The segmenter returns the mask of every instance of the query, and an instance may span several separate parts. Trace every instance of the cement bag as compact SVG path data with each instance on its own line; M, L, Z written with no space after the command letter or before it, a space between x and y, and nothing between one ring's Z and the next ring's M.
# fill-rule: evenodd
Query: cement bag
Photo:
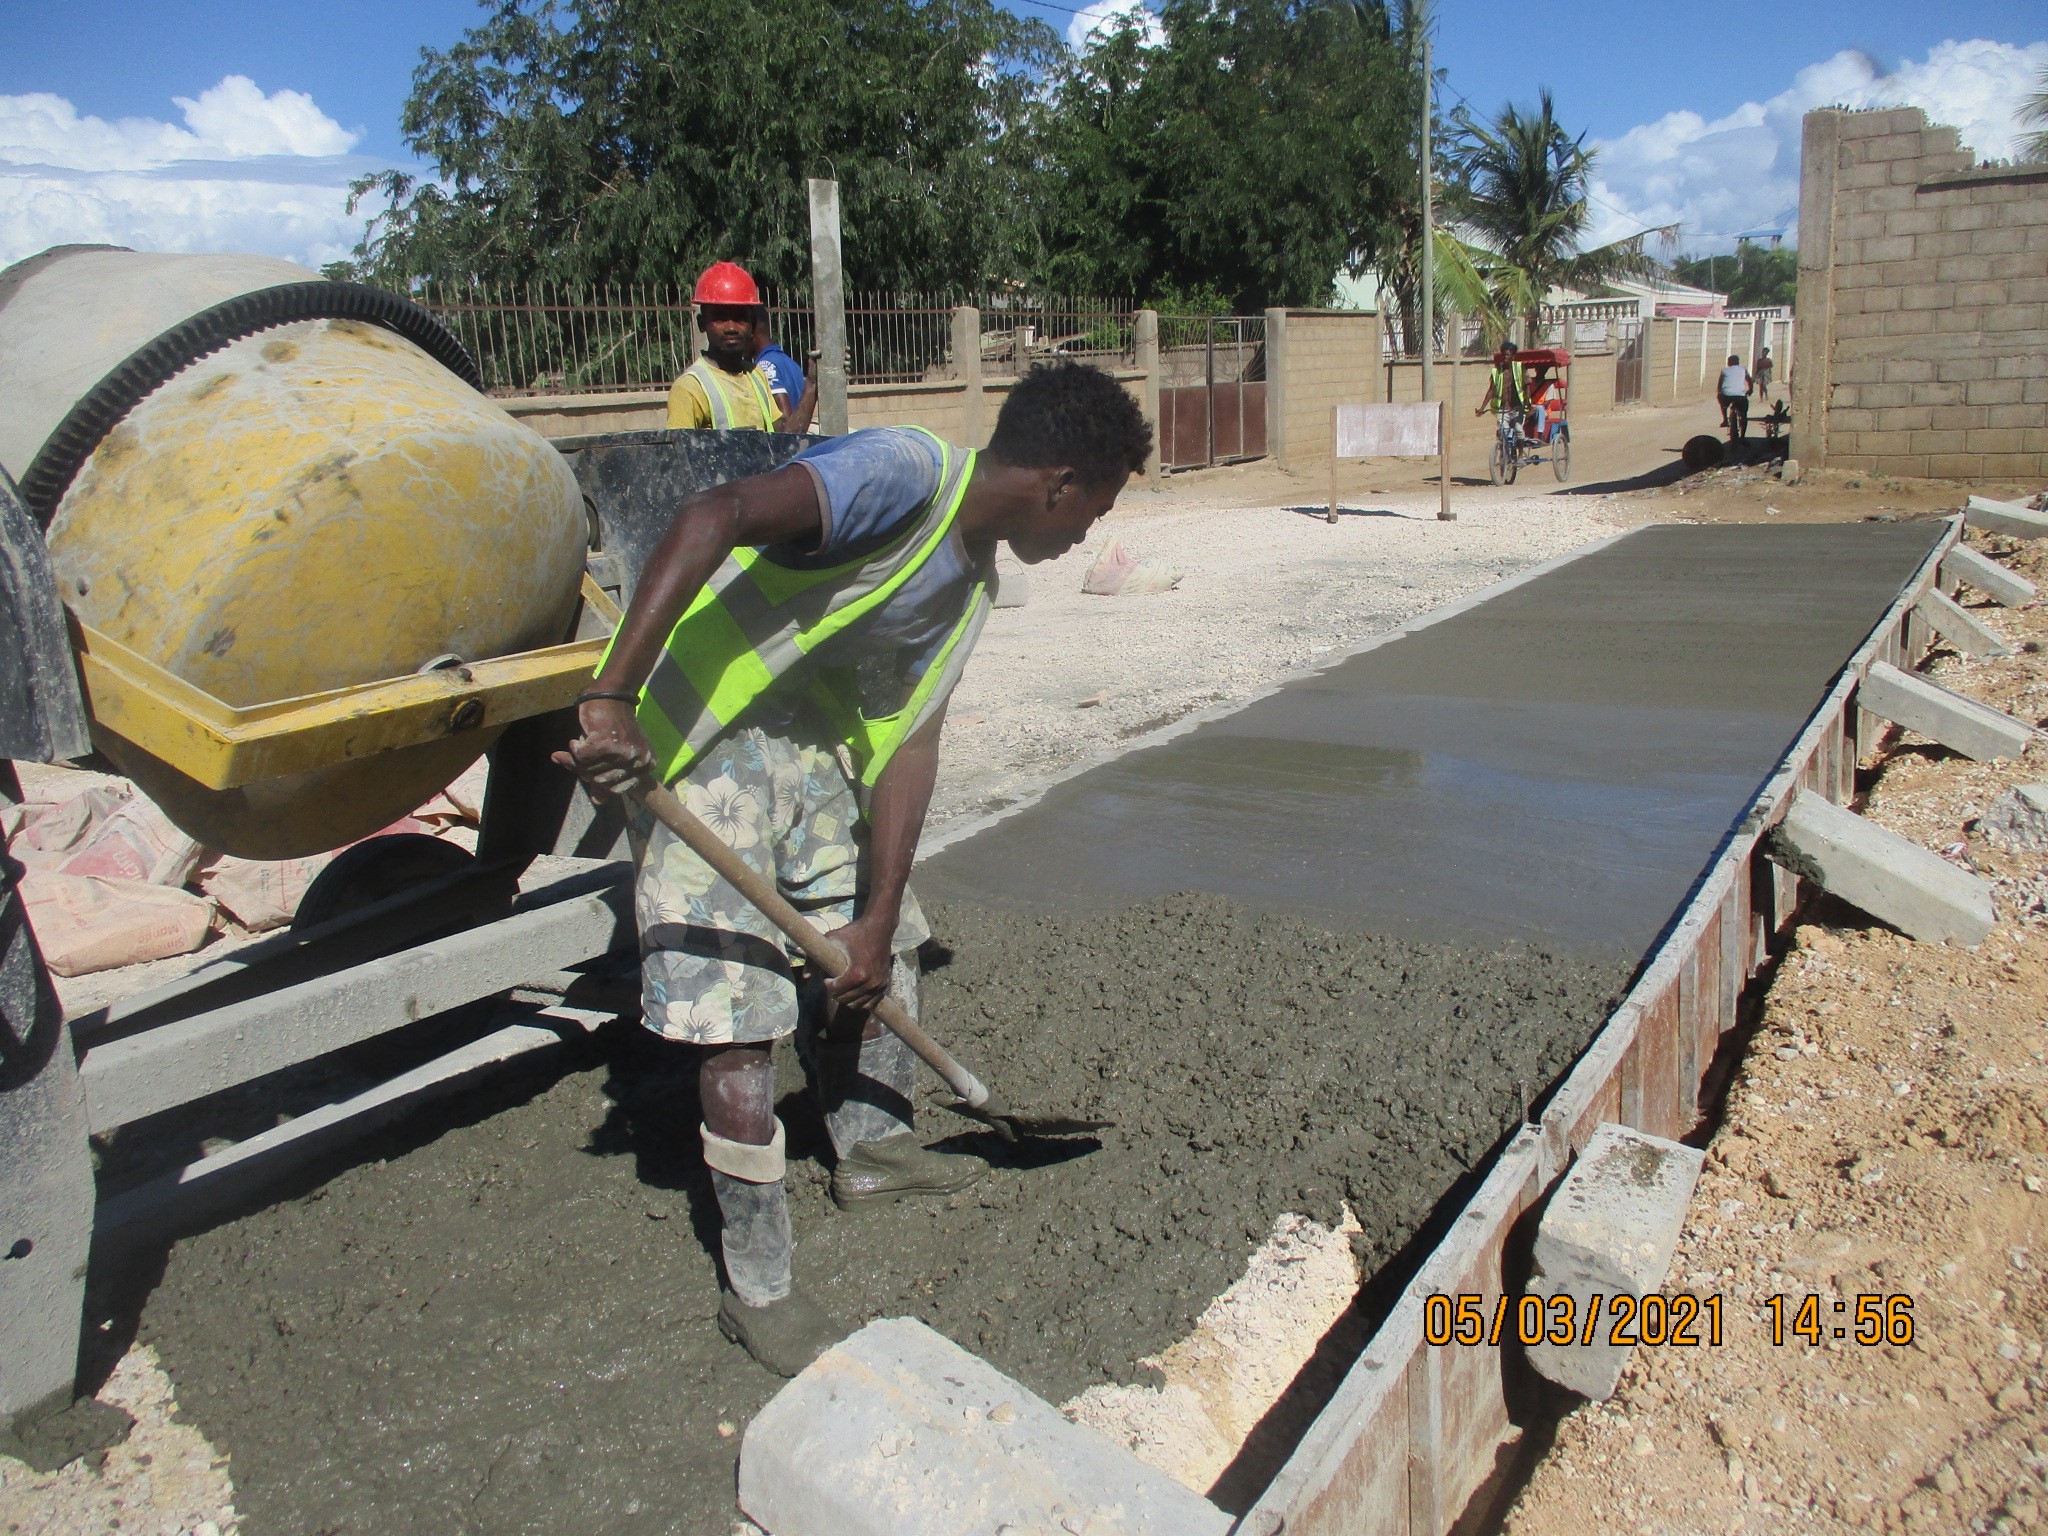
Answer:
M129 880L71 875L25 868L19 886L31 925L47 965L54 974L68 977L188 953L205 942L215 918L214 902L178 889Z
M8 853L27 869L53 870L81 849L104 822L133 792L127 785L99 785L57 803L30 802L9 811L7 829Z
M1153 558L1137 559L1128 554L1117 539L1113 538L1107 542L1084 578L1082 591L1092 595L1144 595L1172 590L1182 578L1182 574L1162 561Z
M323 854L281 861L246 860L229 855L214 855L198 874L197 884L240 928L256 933L288 924L315 877L333 855Z
M198 843L179 829L148 797L133 793L113 808L57 868L59 874L177 887L190 881L204 854Z

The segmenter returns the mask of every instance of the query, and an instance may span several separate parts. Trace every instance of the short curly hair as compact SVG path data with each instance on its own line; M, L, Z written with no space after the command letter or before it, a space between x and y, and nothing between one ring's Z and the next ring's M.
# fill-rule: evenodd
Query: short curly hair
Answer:
M1032 468L1071 467L1083 483L1100 486L1126 473L1141 474L1153 448L1153 431L1133 397L1105 371L1077 362L1063 360L1039 364L1018 379L1001 408L987 450L991 456L1013 465Z

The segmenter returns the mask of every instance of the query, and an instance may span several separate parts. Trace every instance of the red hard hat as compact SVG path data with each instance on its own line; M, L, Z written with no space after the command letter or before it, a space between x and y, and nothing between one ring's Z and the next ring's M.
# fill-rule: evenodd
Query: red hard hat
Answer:
M743 268L730 261L719 261L707 268L698 278L693 294L696 303L727 305L760 305L761 298L754 280Z

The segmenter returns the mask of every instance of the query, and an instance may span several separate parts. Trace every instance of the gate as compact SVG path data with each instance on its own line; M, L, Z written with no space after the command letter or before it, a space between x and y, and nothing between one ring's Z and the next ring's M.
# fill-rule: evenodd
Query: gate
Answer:
M1637 403L1644 399L1644 384L1646 341L1645 327L1640 320L1622 322L1616 358L1614 396L1616 404Z
M1159 451L1162 465L1169 470L1205 467L1263 457L1267 451L1265 402L1266 386L1265 320L1263 316L1160 317L1160 366Z

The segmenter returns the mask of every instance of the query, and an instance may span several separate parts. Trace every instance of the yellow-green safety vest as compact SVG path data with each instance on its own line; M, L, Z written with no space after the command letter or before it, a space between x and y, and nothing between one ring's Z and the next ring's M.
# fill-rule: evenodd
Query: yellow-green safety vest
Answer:
M663 783L671 783L777 682L800 666L818 647L852 629L880 608L940 549L953 529L977 456L916 427L933 441L942 455L938 487L908 528L873 554L833 568L805 569L779 564L760 548L735 548L678 621L640 694L636 716L652 748ZM862 784L871 787L898 748L946 697L964 666L990 607L986 569L977 572L961 617L907 698L893 714L877 718L862 713L851 667L820 668L808 690L857 759Z
M734 429L731 402L719 378L720 371L704 357L700 357L687 368L685 376L696 376L705 394L711 414L713 430L725 431ZM750 368L744 376L760 405L766 430L773 431L779 416L765 379L757 368Z

